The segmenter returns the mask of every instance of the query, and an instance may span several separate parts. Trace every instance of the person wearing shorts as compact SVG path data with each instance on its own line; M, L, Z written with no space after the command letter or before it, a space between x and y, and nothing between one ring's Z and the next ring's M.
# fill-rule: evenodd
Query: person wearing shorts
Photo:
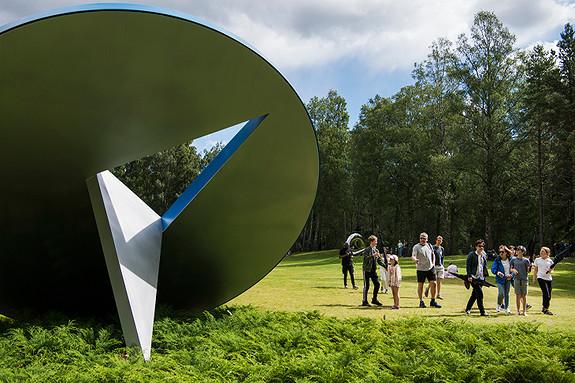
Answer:
M526 250L524 246L518 246L516 249L516 253L517 257L512 259L510 265L511 271L514 275L514 288L516 296L517 311L516 315L521 315L528 316L527 311L526 313L527 307L526 298L528 294L528 287L529 283L528 279L528 275L530 263L528 259L524 257ZM521 313L521 305L523 309Z
M434 270L435 258L433 250L431 246L428 242L428 233L420 233L419 243L414 246L412 252L412 259L416 264L418 287L418 294L420 301L420 308L425 308L426 306L423 300L423 286L427 279L430 283L431 301L429 306L439 308L441 307L435 300L436 287L435 282L436 279Z
M441 246L444 238L441 236L437 236L436 240L436 244L432 247L435 254L435 263L434 267L436 280L436 299L443 299L440 294L441 288L441 283L445 276L444 255L445 249ZM427 298L431 286L431 282L426 289L424 294Z

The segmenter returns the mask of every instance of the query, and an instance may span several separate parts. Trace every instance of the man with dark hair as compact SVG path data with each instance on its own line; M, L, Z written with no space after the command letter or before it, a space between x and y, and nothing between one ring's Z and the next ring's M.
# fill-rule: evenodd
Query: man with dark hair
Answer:
M380 287L376 270L376 262L382 266L387 266L383 258L376 247L378 239L375 235L371 235L368 239L369 241L369 245L363 253L363 273L364 285L362 306L370 306L367 299L370 278L374 285L373 296L371 303L378 306L382 305L377 299L378 292Z
M482 284L478 283L471 283L475 280L483 281L488 276L487 261L487 256L484 250L485 246L484 240L480 239L475 242L475 251L469 252L466 263L466 271L468 280L470 283L472 288L472 294L468 302L465 312L469 314L473 305L477 300L477 305L480 311L480 316L490 316L485 311L483 303L483 299Z
M342 272L344 276L344 288L347 289L347 274L349 273L353 289L358 289L358 285L357 287L354 280L353 254L352 250L347 242L345 242L344 247L340 250L339 255L340 260L341 258L342 268Z

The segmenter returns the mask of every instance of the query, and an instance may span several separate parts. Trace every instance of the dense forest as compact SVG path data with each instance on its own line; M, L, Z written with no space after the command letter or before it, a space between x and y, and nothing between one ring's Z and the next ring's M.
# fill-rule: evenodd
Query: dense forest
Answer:
M350 233L357 231L364 235L375 234L392 249L399 240L406 240L411 247L422 231L428 232L431 238L442 234L447 254L467 252L476 239L484 238L489 249L504 244L525 244L535 231L538 244L549 245L562 240L573 240L575 232L575 32L570 24L565 25L556 48L547 52L541 45L524 51L514 48L516 37L491 12L479 12L469 32L459 36L456 43L442 37L433 42L426 60L415 64L412 74L415 84L404 87L391 97L375 96L362 106L359 121L351 128L345 99L332 89L325 97L313 97L306 105L316 130L321 158L321 178L314 208L306 225L293 247L294 251L339 248ZM220 145L200 154L189 142L118 168L112 171L158 212L165 211L220 150Z
M535 230L539 244L551 245L560 240L572 240L575 230L575 33L570 23L565 26L555 50L546 51L541 45L529 50L514 49L515 37L490 11L476 14L470 33L459 36L455 43L441 37L433 42L426 60L415 64L413 71L414 85L405 86L389 99L376 95L362 107L358 124L349 129L346 101L333 90L325 97L311 99L307 106L316 129L321 155L321 180L314 210L296 245L296 249L313 250L340 247L347 235L355 231L368 235L374 232L391 248L401 239L412 245L423 230L433 238L440 233L445 239L444 245L450 254L468 251L475 239L484 238L489 249L504 244L526 244Z

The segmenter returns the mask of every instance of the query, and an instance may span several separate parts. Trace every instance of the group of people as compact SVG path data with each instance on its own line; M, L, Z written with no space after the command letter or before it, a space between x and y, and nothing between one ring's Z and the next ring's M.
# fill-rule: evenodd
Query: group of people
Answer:
M547 315L554 315L549 309L552 289L553 262L550 257L550 248L542 247L538 257L532 263L526 255L526 249L523 245L517 247L501 245L499 249L499 253L491 267L491 272L495 275L498 292L496 313L504 309L506 313L512 313L509 298L511 284L513 285L516 298L517 315L528 316L527 309L531 307L527 302L529 279L529 271L533 270L532 284L537 281L542 292L542 312ZM487 256L485 250L485 244L483 240L476 240L475 245L475 251L470 252L466 260L467 281L473 290L465 311L469 315L473 306L476 301L481 316L488 316L484 309L482 288L488 275L487 262Z
M377 299L379 290L385 288L385 293L389 287L391 289L394 301L394 305L390 309L400 309L399 290L402 279L401 269L399 265L399 258L395 254L388 255L385 249L382 255L377 248L378 239L374 234L368 238L369 244L363 251L363 263L362 267L364 284L363 289L363 297L362 306L369 306L373 305L380 306L383 304ZM342 271L344 275L344 288L347 288L347 275L350 275L352 284L354 289L359 289L355 283L353 273L353 252L346 242L340 252L339 256L342 260ZM370 280L373 285L373 290L371 304L368 302L368 294L370 287ZM382 282L380 284L376 269L376 265L380 265Z
M529 271L533 269L533 285L537 279L543 295L542 312L548 315L553 315L549 308L551 298L553 265L548 247L542 247L538 257L532 263L526 256L526 249L522 246L517 247L501 245L497 256L491 267L491 271L495 276L498 292L496 312L511 313L509 294L512 284L516 295L517 315L527 315L527 309L531 307L527 302L529 279ZM363 306L382 305L377 298L379 291L387 293L388 287L392 290L394 303L391 309L400 309L399 289L401 285L402 277L398 255L388 254L385 248L382 255L377 248L378 237L371 235L368 239L370 245L361 251L363 256ZM444 265L445 250L442 245L444 239L438 235L433 246L429 243L427 233L421 233L417 244L413 248L411 257L416 266L419 303L420 308L427 307L422 297L430 297L429 307L441 308L436 299L443 299L441 295L441 283L445 277L457 272L457 267L451 263L446 271ZM488 275L487 258L484 240L476 240L475 249L467 255L466 266L465 286L473 289L465 310L466 314L470 314L472 307L476 303L481 316L488 316L484 308L482 287L487 284L486 279ZM344 275L344 287L347 288L347 277L349 273L353 288L358 289L354 279L353 258L354 254L348 243L345 243L338 256L342 259L342 271ZM373 286L371 304L367 301L371 282ZM381 284L376 271L377 265L380 265Z

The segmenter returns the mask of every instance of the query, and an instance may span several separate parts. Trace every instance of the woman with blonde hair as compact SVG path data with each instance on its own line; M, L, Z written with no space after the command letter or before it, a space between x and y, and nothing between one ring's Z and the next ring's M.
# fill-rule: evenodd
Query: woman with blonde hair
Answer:
M509 305L509 299L510 289L513 279L513 275L510 269L510 264L512 253L512 251L504 245L500 245L499 248L499 254L493 263L490 271L496 276L496 281L498 289L497 307L495 311L500 313L501 309L505 309L507 313L511 313Z
M540 257L536 258L533 264L534 269L533 276L533 281L534 285L536 277L542 292L543 301L542 304L542 312L547 315L554 315L549 309L551 296L553 276L551 275L554 269L551 268L553 262L550 258L550 249L547 247L542 247L540 251Z

